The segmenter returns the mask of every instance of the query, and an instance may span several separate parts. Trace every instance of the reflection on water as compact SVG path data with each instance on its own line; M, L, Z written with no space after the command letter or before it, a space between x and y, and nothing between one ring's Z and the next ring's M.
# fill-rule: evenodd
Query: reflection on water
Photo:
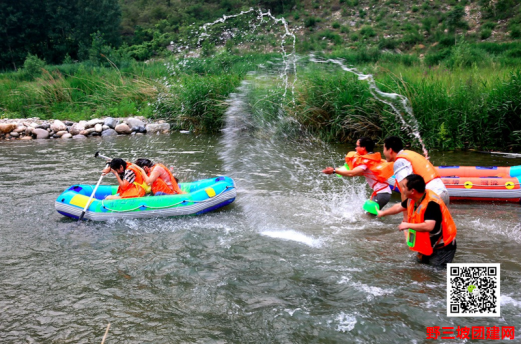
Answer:
M516 326L521 312L521 258L521 205L465 202L452 204L451 209L458 227L458 249L455 262L501 263L501 318L446 318L446 272L416 264L396 227L400 220L398 216L379 220L362 215L361 204L370 195L363 179L342 179L321 174L320 170L329 165L341 165L344 153L354 147L303 142L289 142L255 137L244 129L228 142L224 132L222 136L187 135L179 134L135 137L93 138L85 141L63 140L0 143L0 265L0 343L87 343L100 342L109 321L111 326L107 341L122 343L225 342L249 343L270 342L293 343L323 342L362 343L383 343L424 342L427 326ZM124 220L104 223L87 222L79 224L61 216L54 209L54 199L72 183L96 183L104 163L92 157L96 151L130 160L146 157L175 167L176 174L183 182L224 174L236 179L238 190L237 202L217 212L192 217ZM475 153L434 153L430 157L435 165L521 165L521 160ZM103 183L115 183L113 176L107 176Z

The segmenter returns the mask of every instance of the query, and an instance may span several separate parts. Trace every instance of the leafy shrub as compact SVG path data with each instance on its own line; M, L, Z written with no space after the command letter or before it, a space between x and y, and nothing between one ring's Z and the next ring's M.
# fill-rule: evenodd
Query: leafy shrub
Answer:
M492 30L496 27L496 23L492 22L485 22L482 26L482 28L484 28Z
M365 26L361 28L360 33L364 38L375 37L376 35L375 31L374 30L371 26Z
M514 39L516 39L521 38L521 27L517 25L515 25L511 27L510 33L510 37Z
M24 72L33 77L36 77L42 74L42 68L44 68L46 64L43 60L39 59L37 55L28 54L28 55L24 63L23 68Z
M304 25L306 26L304 27L310 28L315 26L317 22L319 22L318 18L312 17L308 17L305 21Z
M489 29L486 28L482 29L480 33L480 37L482 40L486 39L490 37L492 33L492 30L490 29Z
M352 34L350 38L351 38L352 41L358 41L359 39L359 38L358 34Z
M340 30L341 33L345 33L346 34L350 32L349 27L347 26L342 26Z
M332 28L336 29L340 28L340 24L336 21L332 23Z

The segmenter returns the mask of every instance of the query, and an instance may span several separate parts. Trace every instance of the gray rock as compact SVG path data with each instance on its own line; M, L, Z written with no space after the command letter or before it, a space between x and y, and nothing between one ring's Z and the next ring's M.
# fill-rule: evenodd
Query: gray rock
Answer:
M14 131L18 133L26 132L24 131L28 128L25 126L21 125L17 127Z
M50 128L50 124L46 122L45 122L41 124L36 126L36 128L40 129L44 129L46 130Z
M78 135L88 136L89 134L90 133L86 130L82 130ZM76 136L75 134L74 136Z
M72 136L73 139L86 139L87 137L83 135L80 134Z
M115 131L119 134L130 134L132 131L128 125L123 123L124 124L120 124L115 127Z
M72 138L72 135L70 133L66 133L60 137L62 138L60 139L67 139Z
M67 134L67 131L65 130L61 130L63 131L59 131L55 133L55 136L60 137L61 137L65 134Z
M15 137L13 138L17 138L21 135L17 132L14 132L14 131L10 133L10 136Z
M96 126L94 127L96 132L101 133L103 130L103 125L98 123L99 124L94 125Z
M111 117L106 117L104 121L104 125L108 126L109 128L113 129L117 126L119 122L118 120Z
M25 135L32 135L32 134L34 130L35 129L31 126L29 126L25 131Z
M67 126L61 121L56 119L50 127L54 132L65 131L67 130Z
M145 127L145 123L142 121L136 118L129 118L125 121L129 124L128 125L130 128L135 127Z
M74 136L80 134L81 131L85 130L85 126L84 125L79 123L74 123L69 129L69 133Z
M102 127L102 131L109 129L112 129L107 125L103 125Z
M146 127L147 132L150 133L165 133L169 131L170 129L170 124L166 123L160 123L156 124L148 124Z
M132 127L132 132L141 133L143 134L146 133L146 128L143 126L140 126L136 127Z
M64 121L64 124L68 127L72 126L74 123L75 122L69 121Z
M86 129L94 127L97 124L104 124L104 120L100 119L93 119L87 122L86 121L85 127Z
M108 136L116 136L119 134L113 129L106 129L108 130L104 130L101 134L103 137Z
M47 130L39 128L35 128L37 129L34 129L32 135L37 139L48 139L49 137L49 133Z

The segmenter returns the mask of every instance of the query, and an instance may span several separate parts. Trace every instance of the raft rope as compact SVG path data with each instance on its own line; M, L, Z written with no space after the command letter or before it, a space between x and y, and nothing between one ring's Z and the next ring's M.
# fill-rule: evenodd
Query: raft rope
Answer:
M234 188L236 187L234 186L226 186L224 190L218 194L212 197L205 200L199 201L183 200L177 203L172 204L170 205L158 207L149 206L145 205L141 205L135 208L126 210L118 210L107 208L104 204L104 200L102 200L101 204L103 208L113 212L129 212L134 211L140 208L160 209L169 208L170 208L175 206L186 202L191 203L197 204L198 203L204 203L209 201L216 197L220 196L222 194L229 189Z

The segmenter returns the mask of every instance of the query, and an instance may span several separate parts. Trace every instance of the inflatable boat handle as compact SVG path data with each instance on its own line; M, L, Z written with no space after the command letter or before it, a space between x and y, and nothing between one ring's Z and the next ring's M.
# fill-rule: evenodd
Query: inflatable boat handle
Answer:
M95 153L94 157L102 159L106 161L110 161L113 159L100 154L99 151Z

